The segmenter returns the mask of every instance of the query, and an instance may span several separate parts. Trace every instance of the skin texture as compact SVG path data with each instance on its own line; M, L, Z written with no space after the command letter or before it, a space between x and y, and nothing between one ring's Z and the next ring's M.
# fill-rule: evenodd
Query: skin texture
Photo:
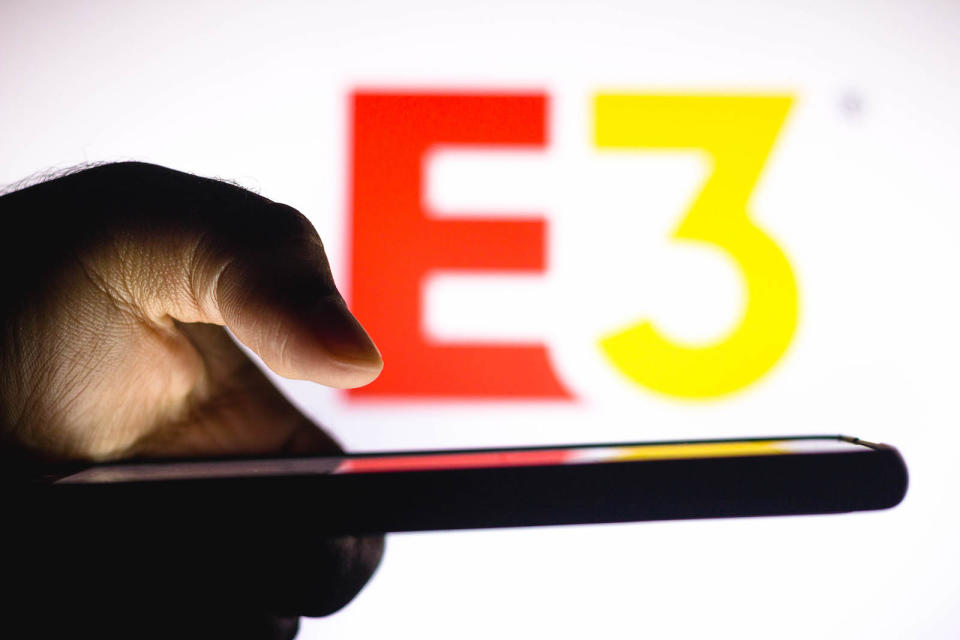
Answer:
M112 460L130 458L332 453L341 451L336 442L286 400L228 335L227 329L278 374L340 388L357 387L375 379L383 365L378 350L346 306L333 281L321 241L308 221L298 211L226 183L139 163L121 163L87 169L0 197L3 299L0 344L0 457L5 473L15 474L48 462ZM292 576L271 568L278 586L259 606L254 590L216 584L216 575L191 576L207 590L200 601L186 589L180 600L164 595L163 617L178 638L194 629L200 638L227 630L232 637L292 638L298 614L325 615L342 607L361 589L380 561L384 541L379 537L318 539L308 558L286 558ZM144 606L110 618L118 629L153 611L146 596L137 601ZM104 617L90 616L103 635ZM231 593L244 591L243 607Z

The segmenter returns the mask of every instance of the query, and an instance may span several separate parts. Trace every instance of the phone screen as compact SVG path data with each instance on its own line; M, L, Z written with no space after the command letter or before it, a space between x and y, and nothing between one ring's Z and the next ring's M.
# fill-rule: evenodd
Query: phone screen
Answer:
M181 479L252 476L328 474L353 474L511 467L610 463L649 460L685 459L840 452L868 452L873 450L858 441L834 436L796 438L571 446L494 450L458 451L437 451L401 453L363 454L327 457L148 462L115 464L95 466L61 478L57 483L66 484L177 480Z

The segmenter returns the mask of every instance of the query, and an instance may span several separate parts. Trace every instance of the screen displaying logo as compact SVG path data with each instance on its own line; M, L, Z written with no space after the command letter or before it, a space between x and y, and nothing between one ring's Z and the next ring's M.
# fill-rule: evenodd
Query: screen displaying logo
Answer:
M500 215L441 217L428 204L428 158L435 149L549 151L550 96L542 92L401 92L357 91L352 96L351 224L352 308L377 341L388 365L375 383L350 392L353 397L398 397L499 398L572 400L576 396L552 362L549 348L544 342L439 341L424 332L424 293L426 278L437 271L537 275L548 270L549 211L540 217ZM798 286L787 256L768 233L751 219L750 198L794 101L790 95L599 93L592 98L592 121L584 123L597 150L618 153L696 151L707 155L708 175L673 228L672 241L721 251L735 264L745 294L738 320L721 337L696 344L672 338L647 317L596 334L593 345L610 367L639 387L677 398L717 398L743 389L770 370L789 347L798 319ZM609 273L602 277L622 282L624 295L630 295L630 280L658 274Z

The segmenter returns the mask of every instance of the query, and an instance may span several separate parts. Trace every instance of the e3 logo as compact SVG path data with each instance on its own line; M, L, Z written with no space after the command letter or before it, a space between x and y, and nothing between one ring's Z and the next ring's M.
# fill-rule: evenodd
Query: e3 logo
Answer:
M422 281L432 269L542 272L545 267L545 221L541 219L442 219L430 215L425 206L424 156L432 146L445 145L546 149L546 94L411 94L360 92L353 95L352 180L352 307L375 337L388 365L375 383L350 393L368 397L409 396L554 399L571 398L551 367L544 344L431 343L421 333ZM723 250L736 262L746 286L746 303L737 327L713 344L691 346L673 342L645 320L601 338L598 345L612 365L637 384L669 395L690 398L711 398L743 388L768 371L787 349L796 325L798 308L796 283L789 263L772 239L751 221L747 206L752 191L792 102L783 96L602 94L594 102L594 141L599 148L647 150L680 149L705 151L712 160L712 172L672 236L679 242L707 243Z

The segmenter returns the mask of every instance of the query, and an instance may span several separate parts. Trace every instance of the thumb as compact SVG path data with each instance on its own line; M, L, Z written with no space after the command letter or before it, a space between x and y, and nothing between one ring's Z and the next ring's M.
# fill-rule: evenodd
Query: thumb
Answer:
M306 235L265 251L236 252L208 286L212 303L205 310L214 321L230 328L239 340L256 352L272 370L286 377L310 380L339 388L351 388L367 384L377 377L383 365L379 351L327 276L326 259L318 239L313 243Z
M109 166L107 179L126 188L119 207L123 213L111 223L117 230L111 247L124 254L107 261L124 272L106 281L133 283L124 294L153 321L205 322L226 326L278 374L341 388L359 387L375 379L383 365L379 351L337 291L320 237L307 219L296 210L227 183L202 178L156 166L133 163ZM144 282L144 274L156 274L152 282Z

